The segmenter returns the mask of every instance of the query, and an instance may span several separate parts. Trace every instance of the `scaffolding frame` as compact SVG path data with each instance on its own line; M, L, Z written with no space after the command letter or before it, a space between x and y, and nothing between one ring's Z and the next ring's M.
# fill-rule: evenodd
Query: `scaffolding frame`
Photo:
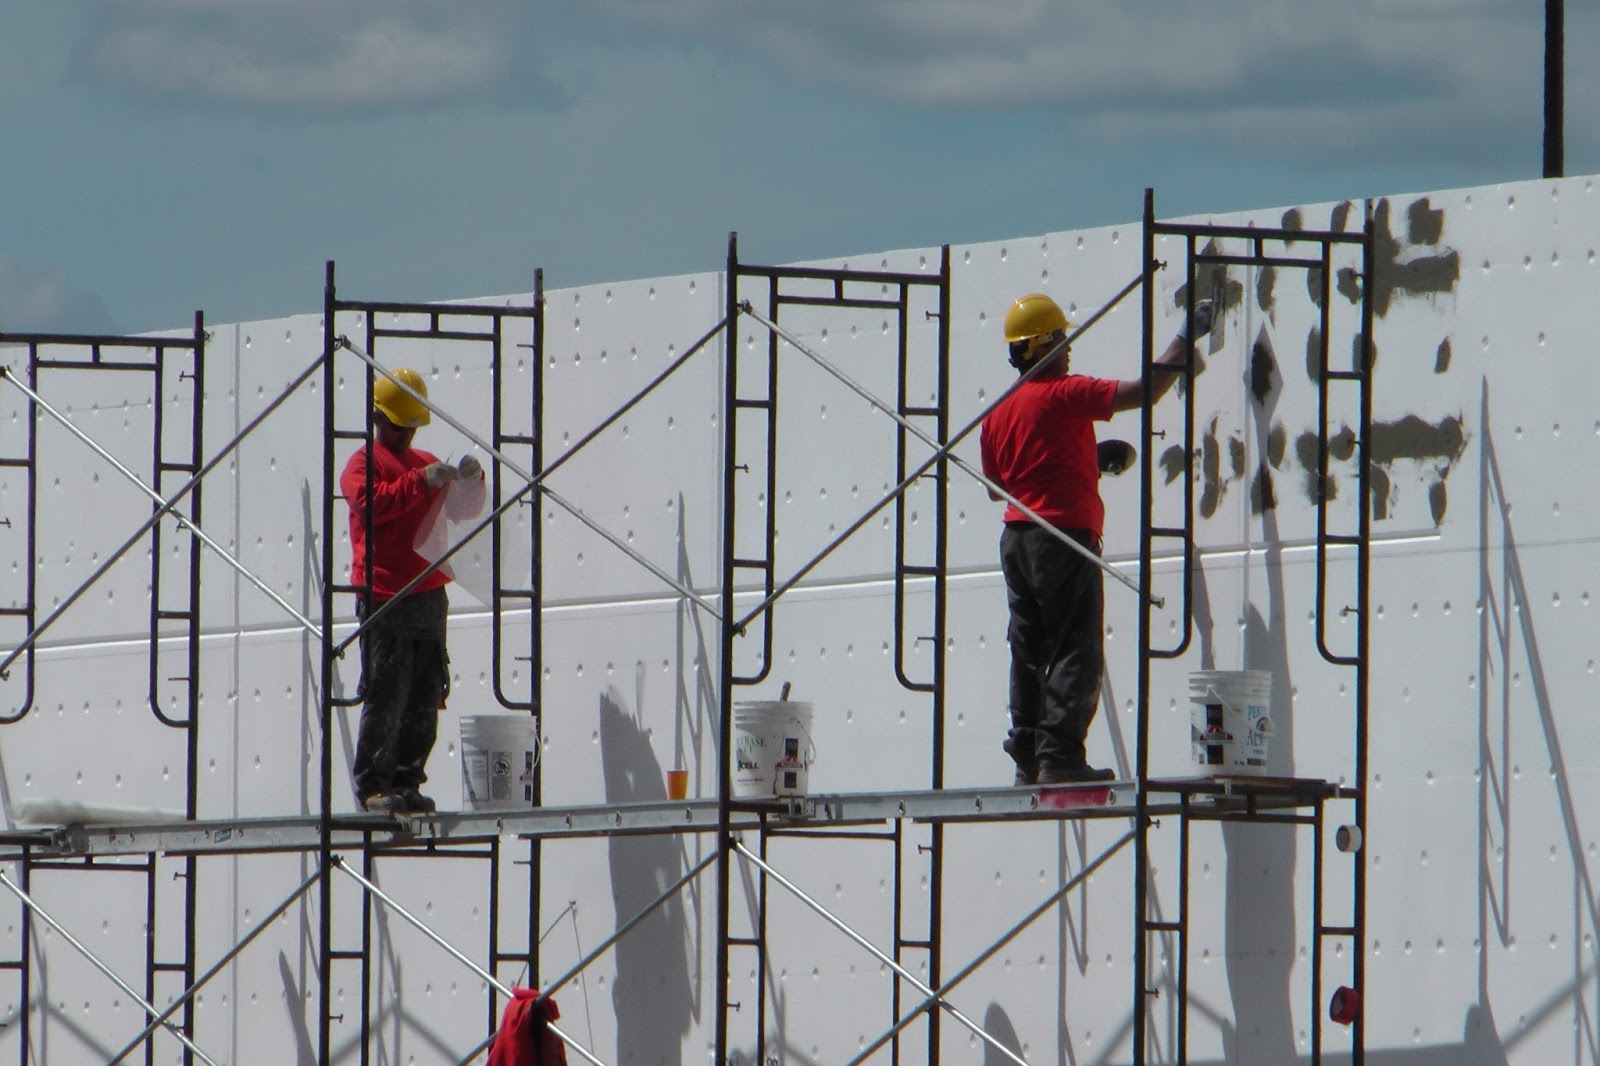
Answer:
M726 298L730 323L742 313L767 327L764 364L750 384L741 383L738 334L728 329L724 385L721 674L719 686L718 839L715 985L719 989L712 1061L729 1062L729 1001L730 954L738 947L755 952L754 971L765 977L769 870L764 864L769 836L780 830L763 817L754 854L732 832L736 811L772 812L773 802L736 798L731 753L737 695L769 680L778 599L886 505L894 502L894 675L903 689L928 696L931 722L929 787L937 792L944 784L944 704L948 464L949 430L950 248L942 247L937 274L881 270L757 266L740 261L736 233L728 241ZM778 499L779 352L783 343L812 360L896 421L896 488L784 581L776 575L776 506L763 507L761 543L748 547L738 537L742 471L764 470L759 499ZM876 309L895 322L896 397L874 397L780 325L784 308ZM942 917L943 821L931 821L927 849L932 870L927 931L908 935L902 906L901 819L892 833L878 836L893 847L893 947L888 956L896 970L907 951L925 951L930 983L939 985ZM909 336L914 295L930 290L936 306L924 313L937 320L933 398L927 403L913 402L909 390L912 354ZM931 632L917 635L931 648L930 677L913 680L906 670L908 580L932 582ZM932 561L908 560L905 491L930 470L935 493ZM743 938L731 934L732 867L738 853L767 873L756 883L754 934ZM766 1062L767 998L764 982L758 981L754 1049L755 1062ZM740 674L737 643L760 621L759 669ZM759 575L761 603L741 619L736 604L742 572ZM765 451L747 460L741 452L741 418L758 419ZM935 455L912 471L907 449L911 436L936 446ZM939 1031L936 1012L927 1013L929 1056L937 1062ZM899 1014L900 985L892 987L891 1010ZM931 424L931 432L918 429L916 419Z
M1196 797L1217 795L1215 783L1151 780L1148 767L1152 660L1183 656L1195 630L1192 595L1195 564L1195 357L1192 349L1182 364L1167 367L1154 361L1155 291L1148 285L1144 292L1141 494L1139 665L1137 692L1137 794L1134 890L1133 1064L1143 1066L1152 1047L1149 1001L1160 987L1151 968L1150 941L1161 934L1176 937L1176 1062L1188 1062L1189 839L1194 821L1310 825L1313 844L1312 915L1309 1009L1312 1066L1322 1064L1322 974L1324 941L1335 938L1353 941L1351 988L1364 988L1365 858L1358 845L1351 858L1352 912L1347 922L1329 923L1323 914L1325 808L1330 801L1350 801L1355 828L1366 824L1371 483L1369 478L1372 430L1373 302L1376 244L1372 202L1366 202L1360 232L1330 231L1157 221L1153 189L1145 189L1143 212L1143 256L1154 265L1157 240L1169 236L1183 241L1185 321L1192 322L1196 303L1207 296L1198 273L1236 266L1307 271L1319 311L1316 542L1315 646L1324 661L1352 668L1352 780L1342 785L1307 779L1227 782L1223 795L1243 802L1195 804ZM1182 526L1155 525L1155 499L1159 482L1155 457L1154 376L1170 373L1184 380ZM1357 389L1356 531L1329 532L1330 387L1350 385ZM1173 792L1179 801L1178 919L1155 917L1151 896L1151 836L1158 824L1149 797L1158 792ZM1359 277L1345 278L1359 287L1360 327L1350 369L1333 369L1330 360L1330 313L1335 290L1334 247L1358 248L1362 263ZM1154 648L1153 546L1158 539L1177 540L1183 554L1182 636L1172 648ZM1354 602L1340 609L1355 616L1354 652L1338 654L1327 644L1329 548L1352 549L1355 555ZM1358 1011L1351 1024L1351 1066L1361 1066L1365 1053L1364 1016ZM1264 790L1312 813L1266 814L1258 808ZM1230 253L1218 242L1242 242L1246 250ZM1311 245L1314 255L1290 254L1294 245ZM1215 293L1218 315L1223 309L1222 291ZM1269 255L1268 244L1287 250Z
M326 264L323 355L295 385L320 368L324 376L321 812L311 817L195 821L193 717L191 720L189 822L0 833L0 860L22 863L22 892L33 868L144 870L153 922L155 867L159 855L183 862L187 895L186 957L180 965L187 991L167 1011L146 1013L149 1026L122 1054L143 1042L151 1062L156 1032L181 1007L184 1018L174 1028L193 1037L192 995L248 944L265 922L196 980L193 931L199 858L219 854L300 852L318 857L314 876L280 906L285 910L316 884L322 927L319 930L319 1061L332 1061L330 992L333 965L356 961L362 969L362 1063L369 1061L373 901L399 908L370 880L377 859L447 853L453 857L481 857L490 871L490 943L486 968L450 945L440 944L490 985L487 1032L494 1033L497 997L509 992L493 971L503 962L538 972L539 867L544 839L638 833L715 833L716 850L543 993L551 993L714 864L718 873L714 1061L729 1062L729 952L754 949L764 970L766 881L782 875L766 861L769 837L892 824L895 886L894 942L886 952L862 943L907 978L901 966L909 953L925 953L927 981L910 981L920 997L908 1010L902 1003L900 980L891 991L893 1021L881 1037L854 1061L890 1045L894 1062L900 1059L899 1034L915 1024L925 1025L929 1064L940 1062L940 1014L958 1014L945 996L1013 936L1062 899L1095 867L1129 844L1136 850L1134 1063L1144 1063L1149 991L1147 942L1153 934L1186 935L1186 910L1174 924L1150 918L1148 894L1149 836L1160 817L1175 817L1186 837L1190 822L1218 818L1260 823L1291 821L1322 837L1324 804L1354 799L1356 826L1365 822L1366 611L1369 488L1364 461L1359 464L1360 526L1354 535L1326 530L1325 499L1318 499L1318 635L1321 644L1328 548L1353 547L1358 552L1358 651L1345 662L1357 671L1356 782L1351 788L1318 781L1156 781L1148 778L1149 674L1151 658L1181 654L1182 649L1159 652L1149 646L1152 608L1160 603L1150 586L1152 542L1159 535L1183 541L1186 628L1190 620L1189 573L1194 561L1192 477L1184 477L1187 523L1181 531L1153 527L1152 374L1154 241L1159 235L1187 240L1191 315L1196 262L1267 262L1259 242L1269 240L1321 241L1324 251L1351 236L1156 223L1151 191L1145 191L1145 256L1140 275L1116 299L1142 286L1145 383L1141 493L1141 629L1136 780L1115 783L1109 803L1076 798L1074 790L947 789L944 786L945 553L949 465L976 474L949 453L982 417L951 438L948 406L950 248L943 247L938 274L761 267L739 261L736 235L729 235L727 264L727 315L695 345L549 468L542 463L543 276L537 275L533 305L526 307L348 301L335 295L333 263ZM335 426L335 356L342 348L364 358L370 410L371 386L381 367L371 354L385 337L495 344L493 500L501 502L487 522L494 525L496 694L506 706L538 716L541 610L539 523L534 523L532 572L527 587L503 588L499 572L498 514L530 492L555 497L542 480L721 332L725 334L723 544L720 604L703 606L718 618L722 638L718 752L729 752L735 694L766 680L774 630L774 603L819 561L884 506L896 502L895 674L905 689L925 694L933 708L927 791L806 795L772 802L735 799L728 757L720 757L715 800L545 808L525 812L441 813L427 816L335 815L333 806L332 715L346 701L334 697L333 664L355 637L334 642L334 596L359 587L333 582L332 532L338 520L335 440L371 440L370 421L360 432ZM859 307L893 311L899 327L900 395L880 405L900 429L895 440L900 485L790 580L780 582L774 565L775 509L769 507L760 555L741 555L734 522L740 496L737 414L766 418L767 498L773 499L777 476L777 360L781 341L816 359L779 321L783 306ZM1132 818L1135 828L1049 896L979 957L945 979L942 928L943 830L948 825L1005 820ZM532 433L502 435L500 358L505 320L530 320L535 367L531 400ZM935 402L911 403L906 391L910 293L932 288L939 302ZM1371 420L1371 207L1362 238L1367 266L1363 290L1363 365L1348 373L1327 367L1327 330L1324 329L1320 461L1324 479L1328 471L1327 388L1330 383L1353 381L1362 389L1361 456L1368 454ZM502 951L498 939L503 838L527 841L529 935L525 951ZM907 822L926 827L930 856L928 931L911 936L901 923L900 856ZM503 616L509 604L527 605L534 698L522 701L504 699L499 676ZM922 581L933 587L931 677L913 680L905 669L907 581ZM930 476L935 487L937 524L932 561L907 559L904 494L920 478ZM768 328L766 395L743 393L738 378L737 334L730 324L746 315ZM361 942L357 949L338 948L332 931L333 872L347 873L364 892ZM729 935L731 869L737 857L760 872L756 936L742 940ZM1364 865L1355 863L1356 911L1352 922L1325 925L1319 886L1314 951L1326 937L1361 938L1364 926ZM1195 242L1208 237L1257 241L1255 256L1196 256ZM754 675L735 670L737 644L759 623L763 665ZM190 518L199 523L199 404L194 429L195 457L175 468L192 473ZM761 605L741 620L734 597L750 592L739 576L752 571L760 576ZM38 338L45 343L186 344L149 338ZM336 328L339 315L365 315L365 345L357 345ZM424 329L386 329L375 324L377 314L427 317ZM19 972L27 1015L30 962L25 921L22 959L0 965ZM935 446L933 457L916 469L907 457L910 437ZM492 335L442 324L460 318L493 322ZM765 1061L765 1000L757 1009L757 1061ZM894 286L894 299L856 296L854 286ZM188 346L203 364L204 336L199 314ZM516 470L504 449L528 448L529 470ZM95 864L110 855L147 858L143 866ZM1190 468L1194 421L1192 389L1185 410ZM1180 1061L1186 1061L1186 1004L1180 1010ZM526 483L514 492L501 481L509 466ZM23 460L0 457L0 466L28 465L37 461L31 446ZM1363 1028L1355 1021L1353 1062L1360 1064ZM1354 987L1361 988L1361 951L1353 952ZM764 311L745 292L766 285ZM147 985L168 965L149 958ZM194 603L198 604L198 552L192 552ZM32 699L32 648L27 649L28 700ZM153 603L152 627L171 613ZM28 538L32 552L35 517L30 496ZM31 574L25 618L33 629ZM535 797L542 799L542 771L535 771ZM1320 969L1313 966L1313 1012ZM600 1061L568 1039L587 1061ZM224 452L260 424L258 418ZM0 343L28 338L0 334Z
M323 469L321 561L322 572L320 817L318 847L319 955L318 1062L331 1062L333 966L338 961L353 961L360 970L360 1063L371 1061L374 898L396 907L372 884L373 868L379 855L440 856L433 848L397 850L377 845L378 833L367 833L360 849L362 918L358 948L335 947L333 870L352 872L334 843L333 715L338 702L334 698L334 662L384 608L362 618L355 634L340 643L334 640L337 594L370 595L370 576L351 574L352 584L335 581L334 532L340 519L338 451L343 441L368 449L373 445L373 388L380 373L409 393L409 387L382 367L376 354L385 340L488 345L490 352L491 440L472 437L496 458L489 467L491 511L491 669L495 699L504 707L532 715L535 746L541 731L537 696L542 613L541 534L538 521L531 523L530 572L522 583L510 585L511 576L502 573L499 514L522 499L526 489L505 500L504 466L522 472L505 453L508 448L526 448L533 470L542 468L542 441L544 293L542 271L536 271L532 304L450 304L353 300L338 296L333 261L325 263L323 327ZM502 841L498 833L461 841L449 857L476 857L488 861L488 964L521 963L532 973L538 973L541 838L523 837L528 849L525 908L528 915L527 942L516 951L502 947L500 933ZM506 430L505 349L520 343L506 333L512 324L528 321L535 373L526 434ZM529 614L528 660L532 698L516 699L501 682L507 658L503 622L507 603L525 604ZM336 411L337 353L344 350L360 358L365 395L360 429L341 428ZM355 316L363 326L359 345L340 331L341 317ZM531 787L534 804L542 802L542 766L536 763ZM488 970L479 970L499 996L510 993ZM419 402L466 431L426 397L410 393ZM497 1003L492 995L486 1007L489 1031L496 1025ZM370 496L362 520L371 535L372 511ZM446 554L428 569L436 569L450 557ZM380 325L380 316L389 316L395 324Z
M189 336L137 338L87 334L0 334L0 343L23 346L27 355L26 382L7 372L3 379L30 398L24 455L0 457L0 466L21 470L27 479L25 544L27 567L23 602L0 611L23 621L28 633L0 666L0 678L19 657L23 660L24 694L0 719L0 726L21 722L34 706L36 680L35 648L38 638L93 583L144 537L149 536L151 597L148 615L148 708L159 725L184 732L186 757L186 816L195 818L199 716L198 683L200 623L199 603L200 552L197 541L189 542L178 603L165 607L160 520L171 515L181 527L198 531L201 512L202 418L206 334L203 314L196 311ZM50 615L40 621L37 602L39 414L35 414L42 375L85 371L148 375L151 385L151 448L148 481L117 463L120 470L158 501L151 518ZM185 925L178 958L157 958L155 924L159 886L154 855L139 863L95 867L92 862L39 857L29 842L15 856L20 868L19 884L6 886L26 902L37 872L104 870L142 876L147 927L143 993L122 986L143 1003L154 1000L160 975L175 972L188 987L195 973L196 868L192 859L180 864ZM157 649L166 623L179 625L186 675L176 678L185 691L182 716L167 715L160 707ZM27 1058L33 1020L29 1011L33 984L33 921L22 921L18 958L0 961L0 967L16 973L19 984L19 1030L23 1061ZM192 392L187 454L167 454L165 391L185 381ZM179 1040L186 1040L193 1030L193 1004L183 1001ZM165 500L159 494L170 475L189 475L181 487ZM81 432L80 440L106 458L107 453ZM29 914L42 913L25 902Z

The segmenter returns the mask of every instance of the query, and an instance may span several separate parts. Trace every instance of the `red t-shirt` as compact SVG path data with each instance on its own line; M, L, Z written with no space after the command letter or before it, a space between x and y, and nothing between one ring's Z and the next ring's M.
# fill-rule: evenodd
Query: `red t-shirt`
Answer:
M413 447L398 455L376 441L372 446L373 541L371 582L374 600L381 602L393 597L430 564L415 549L418 531L440 491L427 488L422 468L439 460L432 454ZM352 455L340 476L340 489L350 507L350 535L352 550L351 583L358 585L365 584L367 551L365 523L368 449L362 448ZM427 591L447 585L449 578L440 570L435 570L412 591Z
M1042 378L1024 383L985 418L980 434L983 473L1057 528L1082 528L1099 537L1103 532L1104 506L1098 491L1099 471L1093 422L1110 420L1118 381L1078 375ZM1032 521L1009 502L1003 519L1007 522Z

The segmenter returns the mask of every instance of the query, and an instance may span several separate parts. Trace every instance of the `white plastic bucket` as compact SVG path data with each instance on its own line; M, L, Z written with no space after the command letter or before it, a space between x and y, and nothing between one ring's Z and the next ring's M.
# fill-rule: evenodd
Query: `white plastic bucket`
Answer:
M463 800L467 810L508 810L527 809L533 806L533 772L538 760L537 718L530 714L493 714L462 717L460 723Z
M1204 773L1217 776L1265 775L1273 726L1269 714L1271 698L1271 673L1264 671L1197 671L1190 675L1192 758Z
M755 701L736 704L733 715L733 793L735 797L762 799L807 794L809 768L817 757L811 736L812 706L808 702L781 701Z

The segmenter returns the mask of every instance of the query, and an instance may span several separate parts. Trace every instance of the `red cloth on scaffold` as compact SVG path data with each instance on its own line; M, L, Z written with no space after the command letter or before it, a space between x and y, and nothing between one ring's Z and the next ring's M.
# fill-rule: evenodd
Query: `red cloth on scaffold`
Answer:
M559 1010L553 998L538 999L538 990L514 986L513 997L506 1005L500 1026L490 1047L487 1066L567 1066L565 1045L550 1029L548 1023L559 1019Z

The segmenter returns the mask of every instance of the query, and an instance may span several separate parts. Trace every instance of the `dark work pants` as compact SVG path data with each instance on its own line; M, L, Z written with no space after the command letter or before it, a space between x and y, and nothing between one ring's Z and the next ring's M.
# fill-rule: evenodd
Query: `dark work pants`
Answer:
M1057 539L1051 532L1031 523L1007 523L1000 542L1001 567L1007 586L1010 615L1008 637L1011 652L1010 699L1011 729L1003 746L1019 767L1030 772L1039 765L1078 769L1086 765L1085 738L1098 706L1103 667L1103 582L1099 567ZM1067 530L1068 535L1098 552L1097 540L1086 530Z
M382 614L360 637L363 705L353 770L356 793L360 799L381 791L417 788L426 780L425 765L436 739L439 710L446 691L448 661L445 644L447 601L444 588L407 596ZM365 619L377 609L364 609L358 601L358 617Z

